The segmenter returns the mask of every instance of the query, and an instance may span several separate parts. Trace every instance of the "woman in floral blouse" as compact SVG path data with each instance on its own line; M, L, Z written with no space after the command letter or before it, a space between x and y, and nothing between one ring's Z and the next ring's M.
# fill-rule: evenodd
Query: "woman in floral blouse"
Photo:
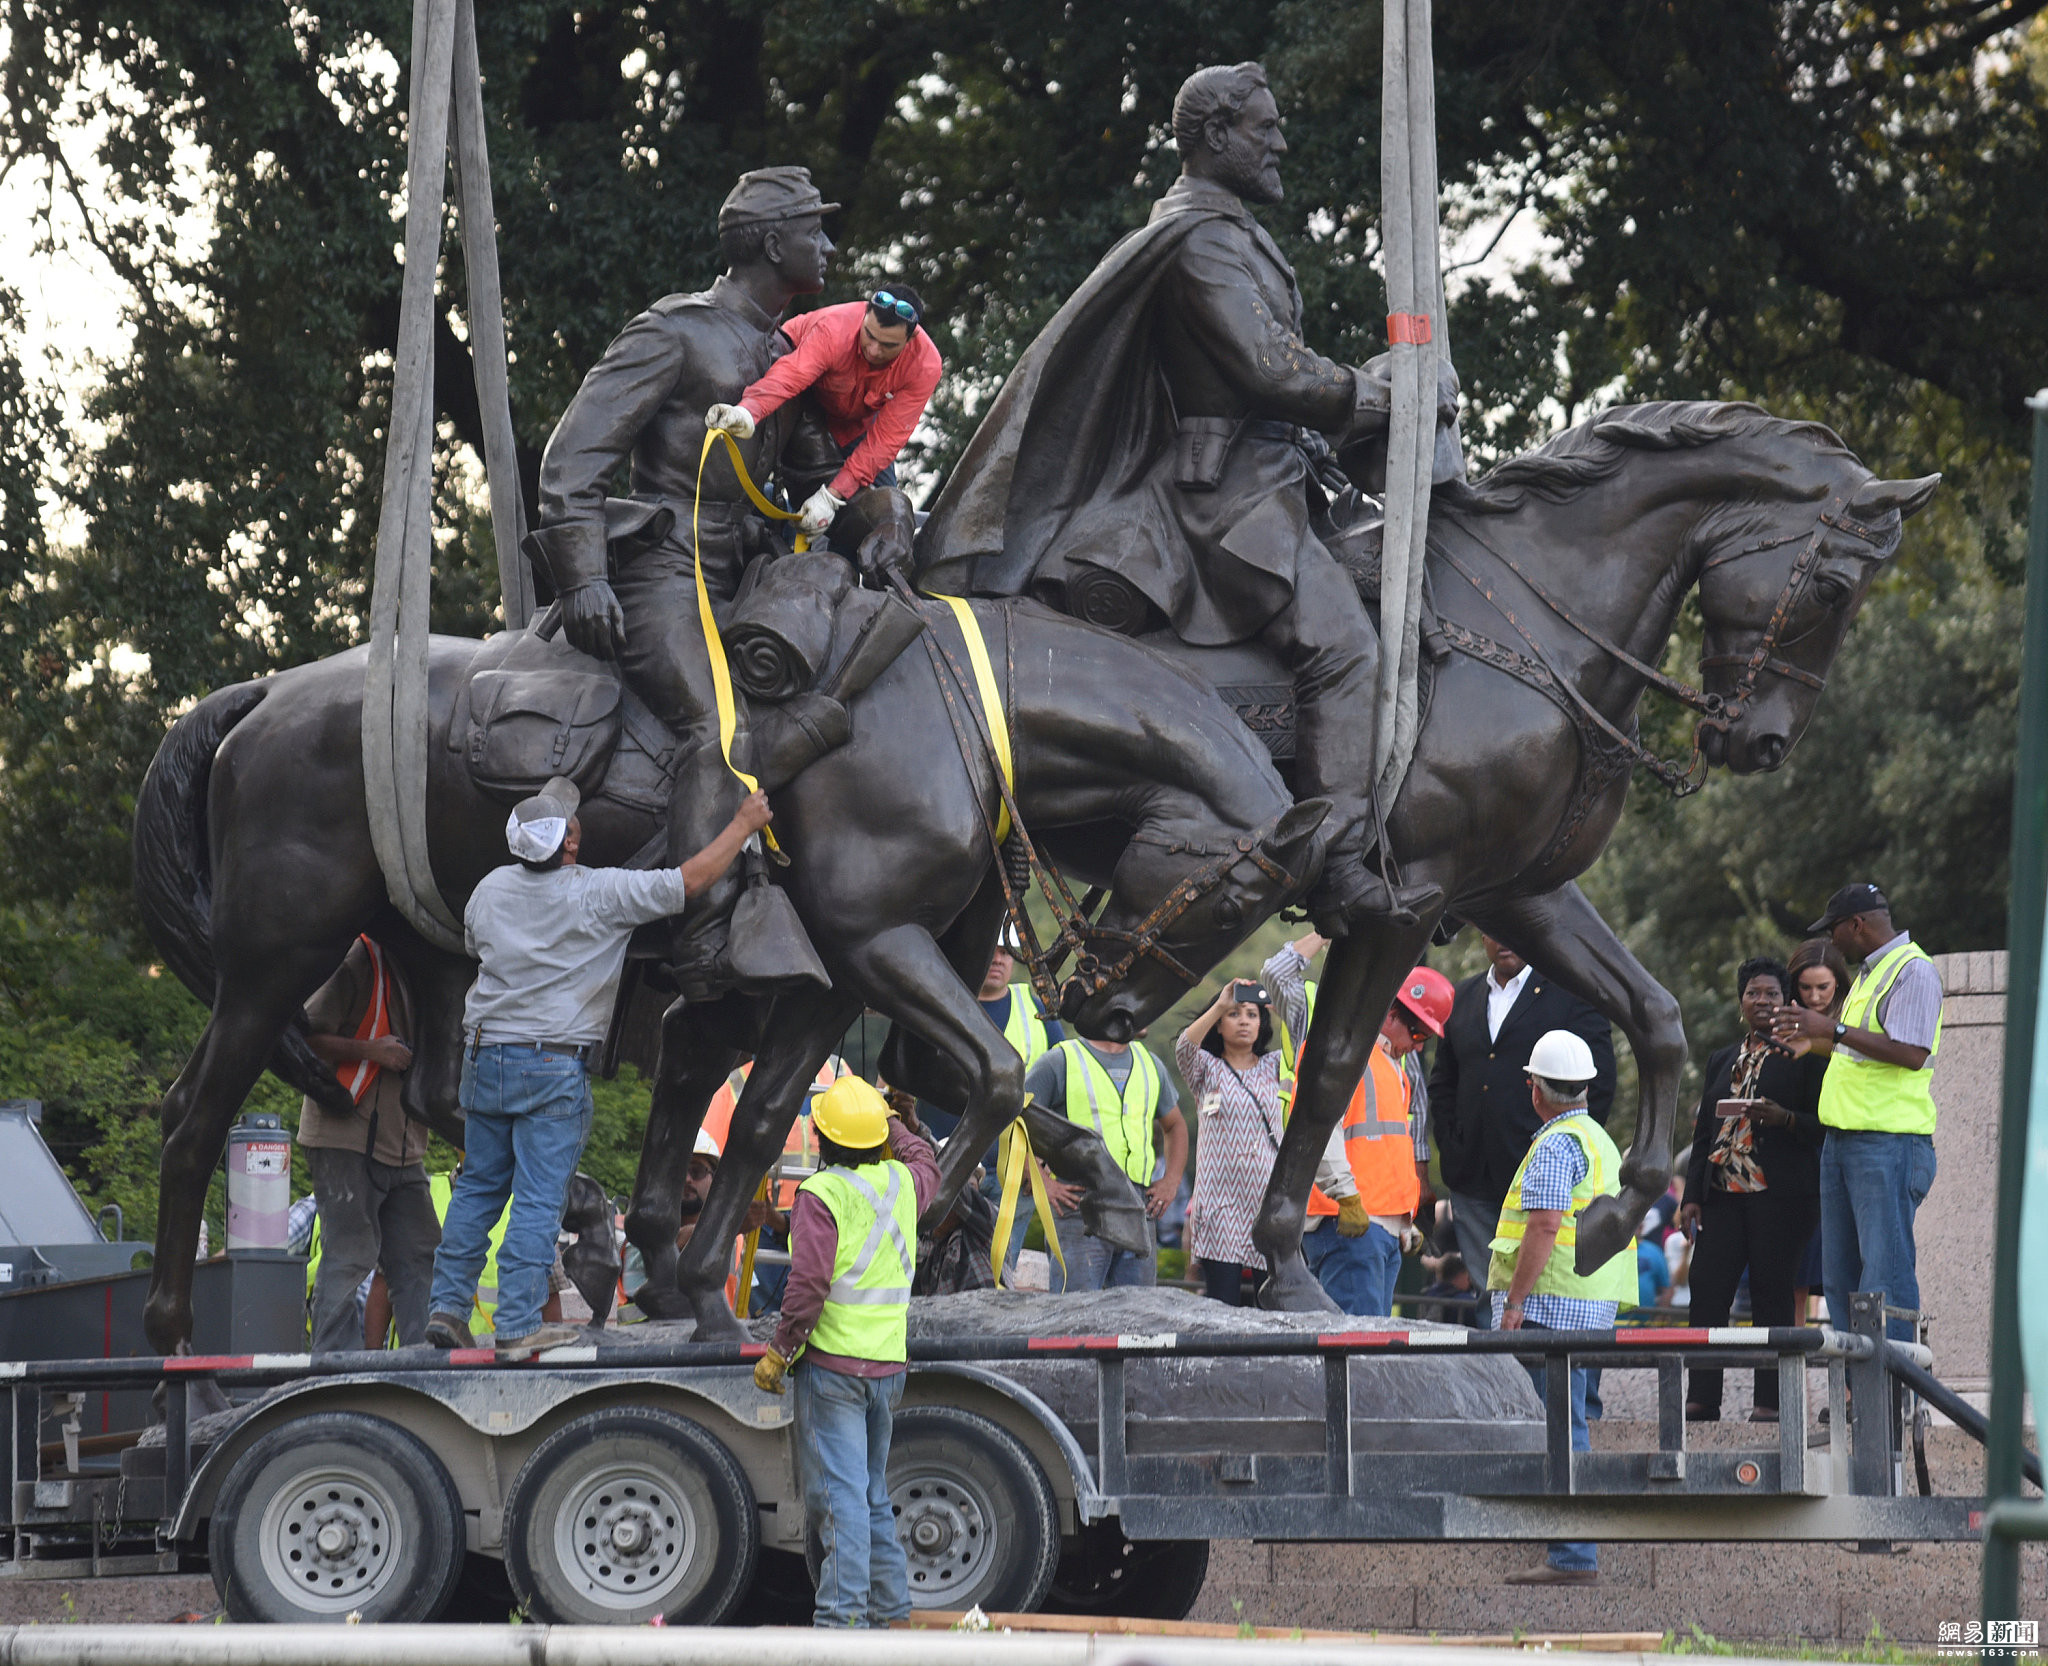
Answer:
M1798 1324L1794 1294L1818 1212L1819 1160L1823 1137L1818 1104L1827 1061L1822 1055L1795 1056L1769 1037L1772 1016L1789 997L1791 978L1781 961L1759 957L1742 963L1736 982L1747 1031L1742 1040L1709 1056L1679 1221L1692 1240L1689 1322L1695 1326L1725 1326L1745 1267L1749 1273L1753 1323L1759 1327ZM1719 1421L1722 1400L1722 1372L1695 1368L1689 1376L1686 1416L1691 1421ZM1776 1421L1778 1412L1776 1367L1757 1371L1753 1421ZM1722 1101L1745 1101L1747 1109L1731 1117L1718 1114Z
M1243 1274L1263 1272L1266 1262L1253 1245L1252 1231L1284 1130L1278 1071L1282 1057L1273 1044L1270 1008L1265 1000L1232 1001L1236 981L1225 982L1212 1005L1176 1038L1176 1059L1199 1115L1196 1176L1189 1211L1189 1252L1198 1261L1207 1296L1234 1305L1242 1305Z

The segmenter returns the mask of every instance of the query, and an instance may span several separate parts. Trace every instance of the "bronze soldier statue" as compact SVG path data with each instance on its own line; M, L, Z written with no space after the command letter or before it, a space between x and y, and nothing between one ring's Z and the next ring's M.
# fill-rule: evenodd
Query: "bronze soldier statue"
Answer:
M777 326L791 300L821 291L832 244L822 219L840 205L824 201L803 167L771 167L743 175L720 209L717 233L727 271L707 291L667 296L629 323L587 375L551 436L541 464L539 529L529 545L561 601L567 639L583 652L619 662L630 684L683 743L667 832L673 861L696 849L729 818L744 793L720 756L711 672L695 594L694 558L701 557L706 588L717 611L732 600L759 529L722 445L706 465L693 554L692 510L707 407L734 399L790 347ZM800 502L841 468L840 450L807 402L792 402L764 419L738 449L757 486L778 478ZM689 904L677 934L673 971L686 998L707 1000L733 985L725 930L742 881L737 868ZM631 498L607 502L607 486L630 458ZM807 946L786 967L796 977L811 964Z
M1282 200L1278 158L1286 152L1277 105L1258 64L1201 69L1180 88L1172 116L1183 172L1142 228L1116 245L1022 358L943 491L917 545L926 588L1038 596L1092 621L1128 631L1162 618L1183 641L1200 647L1259 641L1284 663L1295 685L1297 793L1332 799L1330 856L1310 904L1320 930L1335 936L1366 917L1411 920L1437 900L1435 886L1389 887L1374 867L1374 694L1379 642L1354 582L1323 541L1332 531L1314 475L1328 471L1329 445L1385 433L1390 390L1378 367L1350 368L1318 355L1302 341L1302 302L1288 261L1248 208ZM1440 429L1438 474L1457 469L1455 442Z

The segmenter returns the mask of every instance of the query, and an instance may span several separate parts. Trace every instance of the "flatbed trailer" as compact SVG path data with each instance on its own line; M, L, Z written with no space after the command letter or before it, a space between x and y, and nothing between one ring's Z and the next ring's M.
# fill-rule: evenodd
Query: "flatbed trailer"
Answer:
M1982 1419L1929 1375L1925 1350L1884 1342L1882 1298L1857 1296L1854 1331L1674 1329L1498 1333L1400 1324L1289 1333L914 1338L889 1475L917 1608L1122 1613L1177 1619L1198 1595L1210 1541L1977 1540L1983 1503L1909 1487L1906 1440L1923 1394L1982 1439ZM750 1376L761 1345L680 1343L559 1347L524 1365L499 1365L489 1350L0 1363L10 1420L3 1578L210 1570L231 1615L250 1620L435 1619L480 1560L500 1562L524 1611L550 1623L719 1623L739 1612L757 1581L809 1554L788 1397L763 1395ZM1446 1421L1443 1450L1362 1447L1352 1377L1357 1362L1513 1355L1550 1364L1541 1421L1500 1427ZM1325 1415L1276 1429L1253 1420L1191 1442L1132 1414L1133 1377L1193 1359L1319 1370ZM1782 1421L1754 1426L1766 1445L1737 1451L1688 1449L1682 1375L1689 1364L1777 1369ZM1656 1446L1638 1451L1571 1451L1568 1366L1657 1371ZM78 1433L85 1397L114 1389L158 1391L164 1420L132 1444ZM1060 1413L1017 1378L1055 1361L1093 1377L1092 1415ZM1826 1445L1809 1448L1808 1367L1827 1365Z

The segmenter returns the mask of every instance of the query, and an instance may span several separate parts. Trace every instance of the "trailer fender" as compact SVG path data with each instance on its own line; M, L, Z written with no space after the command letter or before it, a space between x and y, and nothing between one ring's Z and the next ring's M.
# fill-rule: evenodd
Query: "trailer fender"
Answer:
M940 1375L973 1382L1030 1419L1032 1426L1018 1427L1016 1419L1005 1420L1013 1433L1029 1447L1040 1447L1049 1440L1067 1470L1077 1517L1084 1525L1120 1513L1120 1500L1102 1495L1097 1484L1093 1465L1076 1437L1040 1396L988 1368L971 1363L937 1362L912 1366L912 1382ZM1051 1476L1057 1490L1062 1490L1057 1472Z
M406 1395L434 1405L485 1437L518 1436L571 1401L642 1387L656 1403L682 1398L715 1410L749 1432L772 1433L790 1422L788 1401L771 1401L753 1385L750 1367L699 1367L684 1384L671 1375L627 1370L615 1372L526 1370L478 1372L380 1372L321 1377L287 1385L256 1402L224 1438L220 1439L197 1467L178 1510L171 1537L185 1542L202 1529L227 1470L266 1430L303 1413L307 1397L354 1403L365 1394L387 1399Z

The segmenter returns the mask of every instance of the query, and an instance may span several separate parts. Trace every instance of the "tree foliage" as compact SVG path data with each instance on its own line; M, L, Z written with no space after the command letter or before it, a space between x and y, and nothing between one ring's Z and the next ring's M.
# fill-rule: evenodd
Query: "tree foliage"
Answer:
M1875 469L1949 475L1949 490L1864 616L1813 732L1777 778L1716 784L1676 811L1641 792L1593 884L1660 974L1703 1002L1740 947L1853 871L1877 874L1939 948L1999 941L2011 725L2020 399L2048 361L2048 192L2042 192L2048 0L1591 0L1481 0L1437 11L1439 152L1456 231L1477 239L1509 212L1513 268L1455 274L1451 332L1478 456L1498 456L1619 397L1744 397L1833 423ZM374 536L397 309L410 5L388 0L285 6L270 0L6 0L0 155L87 203L92 242L129 285L128 342L86 367L88 428L72 433L12 352L19 314L0 298L0 890L125 931L126 814L166 716L211 686L331 652L359 636ZM480 9L482 62L525 492L554 417L613 332L648 301L713 275L715 206L741 168L799 160L845 208L832 300L899 270L925 291L952 372L921 447L927 472L944 470L1017 353L1174 172L1166 119L1177 83L1201 62L1262 58L1289 119L1288 201L1262 216L1298 265L1313 343L1355 361L1383 345L1378 259L1380 8L1312 0L1163 0L1135 9L1046 0L506 0ZM436 331L441 625L484 628L492 586L459 248L448 238ZM102 134L89 170L63 148L88 110ZM117 671L117 648L147 656L146 672Z

